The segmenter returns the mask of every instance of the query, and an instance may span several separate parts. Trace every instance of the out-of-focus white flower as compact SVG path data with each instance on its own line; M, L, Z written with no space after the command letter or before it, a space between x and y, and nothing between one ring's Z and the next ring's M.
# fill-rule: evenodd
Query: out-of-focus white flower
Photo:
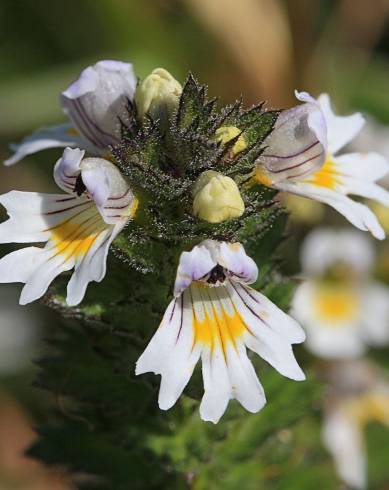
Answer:
M245 207L237 185L232 178L223 175L215 171L209 170L202 173L197 180L193 188L193 214L210 223L219 223L230 219L239 217L244 213Z
M301 258L304 275L306 279L297 289L292 304L292 314L305 327L307 334L307 347L318 356L328 358L347 358L361 355L368 345L381 345L389 342L389 289L369 278L369 271L374 259L374 252L368 238L356 231L320 229L311 233L307 238L302 248Z
M379 422L389 428L389 382L383 375L366 363L353 363L343 363L335 368L332 392L327 401L324 419L322 436L324 444L333 457L338 475L348 486L358 489L367 489L367 454L364 439L364 428L370 422ZM342 383L347 376L347 384ZM339 379L343 385L339 387Z
M217 422L225 411L230 399L237 399L245 409L251 412L258 412L266 402L264 392L246 352L246 347L257 353L283 375L295 380L306 379L294 357L291 344L303 342L305 336L303 330L293 319L284 313L264 296L247 285L256 281L258 271L256 265L246 254L242 245L206 240L189 252L182 253L179 264L174 289L174 298L168 307L160 326L136 364L136 374L151 372L162 375L159 396L159 407L165 410L174 405L187 384L200 357L202 361L202 369L205 392L200 405L200 415L203 420Z
M128 118L127 106L129 101L133 100L137 81L131 64L110 60L103 60L83 70L79 78L68 87L61 95L62 108L71 121L71 124L65 124L40 130L27 137L20 143L11 146L15 153L5 161L5 165L11 165L19 161L26 156L48 148L63 147L77 147L85 149L93 156L103 156L110 146L120 142L120 120L125 122Z
M138 112L141 118L148 114L154 117L159 117L163 111L170 113L174 111L178 107L179 101L182 91L182 86L168 71L162 68L157 68L140 83L136 90L135 99Z
M389 161L389 126L380 123L370 115L366 115L365 120L365 124L362 131L352 140L349 146L352 151L365 153L369 148L375 148L377 152L381 154Z
M58 186L68 194L52 194L12 191L0 196L0 203L5 207L10 218L0 225L0 243L26 243L47 242L44 248L34 246L20 249L5 256L0 260L0 283L20 282L25 283L20 299L21 304L32 302L43 295L54 278L62 272L75 268L67 288L67 304L76 305L83 299L89 281L102 281L105 275L107 253L112 241L134 215L137 205L137 200L117 168L110 162L101 158L83 158L85 151L78 149L66 148L62 156L55 165L54 178Z
M369 148L374 148L389 161L389 126L381 124L370 116L366 116L366 123L363 129L351 143L350 146L351 151L364 152ZM367 203L377 217L379 221L386 233L389 233L389 208L377 202L371 201ZM389 174L386 174L380 182L383 187L389 190Z
M355 201L347 196L355 195L374 200L389 207L389 192L375 183L388 173L389 165L384 157L375 152L363 153L354 153L338 155L338 151L353 139L363 126L365 120L359 113L341 118L333 113L328 95L323 93L317 100L306 93L296 93L297 98L306 103L281 113L273 131L265 141L267 147L259 159L254 175L255 180L265 185L320 201L331 206L346 217L353 225L364 231L370 231L377 239L383 239L385 234L376 217L366 205Z

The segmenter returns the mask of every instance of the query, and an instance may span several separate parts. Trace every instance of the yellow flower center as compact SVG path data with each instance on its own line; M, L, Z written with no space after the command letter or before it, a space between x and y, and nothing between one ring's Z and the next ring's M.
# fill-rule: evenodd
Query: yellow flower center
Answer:
M54 245L55 255L61 254L67 260L72 257L78 258L85 255L93 244L100 232L104 230L107 226L94 206L86 211L81 213L78 217L70 219L61 223L51 230L52 234L51 239Z
M132 204L129 207L128 214L126 215L133 217L135 216L137 209L138 211L139 203L139 199L135 196L134 196Z
M199 342L209 347L211 351L215 348L220 348L226 356L226 346L230 344L235 345L238 338L242 336L247 329L243 319L235 307L231 305L231 311L227 311L222 302L215 300L210 290L214 289L206 285L199 283L191 285L191 294L196 294L196 289L200 294L201 299L197 303L197 308L192 307L194 339L194 343ZM221 294L223 295L224 286L220 286Z
M333 284L335 285L320 285L315 293L314 302L314 307L317 317L321 320L331 325L336 326L342 323L346 323L354 321L358 316L360 308L358 294L349 286Z
M335 189L340 182L340 175L332 158L329 153L325 162L321 169L309 176L304 182L307 183L312 184L330 189Z

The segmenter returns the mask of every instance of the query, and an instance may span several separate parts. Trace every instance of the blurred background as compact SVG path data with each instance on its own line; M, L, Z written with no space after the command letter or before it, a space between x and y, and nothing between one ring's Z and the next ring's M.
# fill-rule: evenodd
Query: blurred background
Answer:
M132 62L140 79L157 66L165 67L182 83L190 70L202 82L208 84L211 97L218 95L225 104L242 96L246 106L266 99L268 107L285 108L294 105L293 89L306 90L316 95L324 91L330 93L339 112L345 113L356 110L369 114L369 124L358 143L361 150L375 149L389 156L389 95L389 31L388 26L389 0L142 0L0 0L0 161L9 156L8 143L17 141L37 128L65 121L59 102L59 95L84 67L102 59L116 59ZM45 395L32 387L35 367L32 361L44 353L43 338L51 323L61 321L57 316L40 305L17 307L19 285L1 285L0 310L0 489L47 489L66 488L61 477L24 458L21 453L34 439L33 425L45 412ZM60 154L60 150L49 150L35 155L12 167L0 167L0 193L12 190L50 191L55 189L51 176L52 166ZM291 274L299 273L298 243L316 223L345 221L330 212L294 203L300 209L288 232L291 236L285 268ZM386 244L380 244L375 274L384 282L389 281L389 261Z

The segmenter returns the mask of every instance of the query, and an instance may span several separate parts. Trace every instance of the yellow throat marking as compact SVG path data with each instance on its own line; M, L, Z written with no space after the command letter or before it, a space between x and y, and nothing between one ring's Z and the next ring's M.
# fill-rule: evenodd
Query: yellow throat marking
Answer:
M267 187L272 187L273 183L271 179L258 164L255 169L253 178L256 182L261 184Z
M328 286L319 286L315 292L314 300L314 307L316 314L321 321L324 321L334 325L345 322L351 322L357 318L359 311L359 302L357 294L350 287L344 286L330 285Z
M329 153L325 162L321 169L310 176L303 182L316 185L320 187L323 187L334 190L340 182L340 174L337 169L335 164L332 159Z
M216 347L221 347L224 351L224 346L231 344L235 345L236 339L242 336L246 329L245 323L235 308L232 316L222 308L218 312L214 305L210 301L211 308L211 312L208 312L204 304L204 318L201 320L197 317L193 308L193 321L194 337L195 341L206 345L212 350Z
M70 219L59 224L51 230L52 234L51 239L54 245L55 256L60 254L67 260L73 256L76 258L86 255L100 233L107 227L97 210L94 209L92 213L88 212L83 213L79 216L84 220L76 219Z

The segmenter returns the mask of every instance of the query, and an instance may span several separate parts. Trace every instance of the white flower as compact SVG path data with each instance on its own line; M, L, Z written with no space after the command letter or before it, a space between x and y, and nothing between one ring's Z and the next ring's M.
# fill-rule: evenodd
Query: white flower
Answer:
M120 120L124 121L128 120L127 103L133 100L137 81L133 71L132 64L109 60L103 60L83 70L79 78L68 87L61 95L61 101L63 110L71 120L71 124L65 124L40 130L27 137L19 144L10 145L16 153L4 162L7 165L11 165L19 161L26 156L44 149L59 147L78 147L88 150L92 155L103 156L110 146L120 142Z
M264 153L259 159L255 172L255 179L265 185L320 201L331 206L346 217L353 225L364 231L370 231L377 239L383 239L386 235L373 212L365 205L351 199L348 195L356 195L377 201L385 206L389 206L389 192L375 183L389 172L389 165L384 157L374 152L364 153L351 153L338 155L338 151L352 140L364 125L364 119L359 113L344 117L337 116L332 111L328 95L323 94L316 100L305 93L296 93L296 97L306 103L302 106L282 112L275 128L266 141L267 147ZM323 126L323 116L326 122Z
M375 258L371 243L364 235L356 231L343 231L320 229L311 233L307 238L302 249L301 257L304 275L307 279L297 289L292 304L292 316L302 323L307 333L307 347L318 356L326 358L346 358L360 356L368 345L381 345L389 342L389 289L369 278L369 270Z
M258 181L265 185L276 186L281 183L299 181L321 168L325 161L327 148L327 127L323 113L318 103L312 97L305 93L297 94L298 99L306 103L281 112L272 131L265 141L265 149L258 162L255 176Z
M347 374L348 384L339 388L337 379L332 389L335 394L328 399L323 424L323 442L326 447L333 457L338 475L350 488L363 489L367 488L367 453L364 438L364 429L369 422L379 422L389 428L389 384L383 376L377 378L377 372L368 365L352 363L350 365L343 363L336 371L337 378L343 379ZM349 388L351 380L352 389Z
M251 412L258 412L266 402L264 392L246 352L246 347L257 353L283 375L296 380L304 380L305 376L294 358L291 344L303 342L305 334L299 325L264 296L247 285L256 281L258 271L256 265L246 254L242 245L206 240L188 252L181 253L174 290L174 298L167 308L161 324L137 363L136 374L151 372L162 375L159 396L159 407L165 410L173 406L189 381L196 364L201 356L205 392L200 405L201 419L216 423L224 413L230 399L237 399L245 409Z
M26 243L47 242L44 248L34 246L20 249L5 256L0 260L0 283L20 282L25 283L20 299L21 304L29 303L41 297L55 277L64 271L75 269L67 288L67 304L76 305L83 299L89 281L102 281L106 271L106 259L109 247L113 240L135 213L137 200L118 170L112 163L101 158L83 158L84 154L83 150L66 148L62 156L55 165L54 176L56 184L68 194L52 194L12 191L0 196L0 202L6 209L10 218L0 225L0 243Z

